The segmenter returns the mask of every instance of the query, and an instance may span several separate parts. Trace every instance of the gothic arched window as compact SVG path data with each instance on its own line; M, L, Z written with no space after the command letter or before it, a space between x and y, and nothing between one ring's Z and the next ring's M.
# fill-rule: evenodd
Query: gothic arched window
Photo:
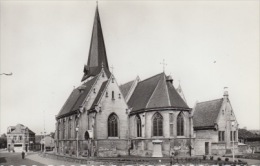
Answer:
M62 138L65 139L65 132L66 124L64 119L63 124L63 130L62 135L63 133Z
M117 114L111 114L108 118L108 137L118 137L118 119L116 115Z
M76 128L80 126L78 126L79 121L78 123L79 120L77 114L75 117L75 123L74 130L75 128L74 133L74 137L76 138L77 137L77 133Z
M57 139L61 139L61 128L60 121L58 119L57 126Z
M153 136L163 136L163 117L160 115L162 114L156 113L153 118Z
M73 120L69 119L68 124L68 138L71 138L72 134L71 135L72 131L72 123L71 125L72 121Z
M141 119L139 115L137 115L136 118L137 132L137 137L142 137L142 132Z
M184 119L182 111L177 117L177 136L184 136Z

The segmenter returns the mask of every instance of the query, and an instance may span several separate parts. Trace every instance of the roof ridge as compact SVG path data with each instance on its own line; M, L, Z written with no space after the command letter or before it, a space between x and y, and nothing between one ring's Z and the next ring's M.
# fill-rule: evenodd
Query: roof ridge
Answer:
M158 79L158 81L151 95L150 96L148 101L145 107L146 109L149 104L151 99L155 92L158 87L159 84L161 80L161 79L162 78ZM160 74L156 75L157 76Z
M157 74L151 77L149 77L141 81L138 82L140 83L146 81L155 77L164 73L164 72Z
M127 84L135 81L135 79L131 81L129 81L127 82L119 85L119 87L120 87Z
M218 100L223 100L223 98L219 98L219 99L208 100L206 101L196 103L199 104L207 102L210 102Z

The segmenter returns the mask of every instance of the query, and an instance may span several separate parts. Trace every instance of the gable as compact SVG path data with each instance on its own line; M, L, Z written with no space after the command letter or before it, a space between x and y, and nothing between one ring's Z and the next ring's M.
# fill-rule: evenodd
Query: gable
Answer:
M124 112L128 107L128 106L117 83L113 75L111 75L111 76L107 81L103 82L97 95L91 107L91 111L92 110L97 106L101 107L102 105L102 109L109 109L113 107L117 107L118 108L122 107L124 108ZM114 98L112 97L112 93L114 94ZM115 110L117 110L116 108ZM121 102L118 102L119 101Z

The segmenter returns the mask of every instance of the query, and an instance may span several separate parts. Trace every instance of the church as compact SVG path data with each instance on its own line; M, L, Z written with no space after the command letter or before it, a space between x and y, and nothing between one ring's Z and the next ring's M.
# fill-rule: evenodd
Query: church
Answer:
M113 157L130 155L137 156L157 157L170 156L191 156L196 154L196 141L194 133L193 118L200 111L195 111L187 105L184 95L180 86L176 89L173 85L173 80L171 76L167 75L163 72L142 80L138 77L124 84L119 85L115 77L109 68L106 51L98 8L97 6L94 21L91 40L87 64L83 68L84 73L79 87L74 88L64 105L56 116L55 145L55 152L61 155L69 155L85 157L91 156L104 157ZM206 139L197 142L197 149L204 149L204 142L211 142ZM198 134L200 128L196 128Z

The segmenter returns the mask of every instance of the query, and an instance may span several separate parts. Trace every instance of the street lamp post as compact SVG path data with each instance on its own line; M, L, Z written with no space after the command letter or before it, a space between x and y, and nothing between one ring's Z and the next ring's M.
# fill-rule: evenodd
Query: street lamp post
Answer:
M77 151L76 156L78 159L78 133L79 127L77 125L76 130L77 134L76 139L76 145L77 147L76 146Z
M44 140L43 138L44 142L44 152L46 152L45 142L46 132L44 130Z

